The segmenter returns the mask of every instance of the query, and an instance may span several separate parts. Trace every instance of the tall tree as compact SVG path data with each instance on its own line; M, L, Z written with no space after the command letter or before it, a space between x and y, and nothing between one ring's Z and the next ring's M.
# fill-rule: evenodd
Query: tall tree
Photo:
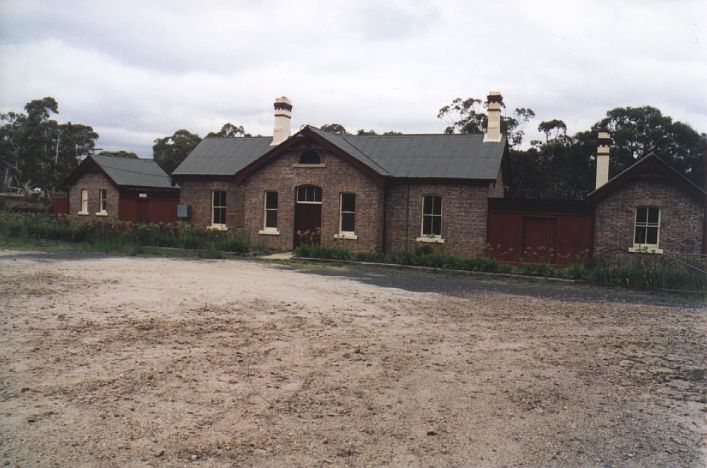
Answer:
M677 121L668 116L663 115L659 109L649 106L641 107L620 107L608 111L606 117L592 126L591 131L595 136L598 131L608 131L612 133L613 143L610 164L610 172L612 176L625 169L639 159L652 153L669 164L701 187L705 176L703 143L700 134L687 124Z
M28 102L25 107L26 114L10 112L0 115L3 124L0 128L0 168L3 172L2 183L4 188L21 187L26 191L39 186L47 198L77 164L77 158L92 150L99 135L89 126L69 123L59 124L50 117L58 113L58 104L54 98L46 97Z
M100 156L119 157L124 158L135 159L139 159L139 156L135 152L131 152L123 150L113 151L106 151L104 150L99 153Z
M199 136L184 129L179 129L172 135L154 140L153 151L153 158L162 169L170 175L176 168L189 154L198 144L202 140Z
M545 142L548 143L551 137L556 139L561 135L566 136L567 129L566 124L561 120L557 119L553 119L549 121L544 121L540 123L538 127L538 131L545 133Z
M252 135L245 133L243 125L235 125L229 122L224 124L219 132L209 132L206 137L241 137L246 136L250 137Z
M460 133L464 134L483 133L487 125L487 115L484 109L486 105L482 100L474 98L461 99L456 97L450 104L439 109L437 117L445 121L448 125L445 129L445 133L449 134ZM524 138L524 126L536 115L531 108L515 108L512 116L501 116L501 130L506 135L511 146L520 146Z
M336 123L333 123L329 124L325 124L320 127L320 129L326 132L331 133L338 135L346 135L347 133L346 129L340 124Z

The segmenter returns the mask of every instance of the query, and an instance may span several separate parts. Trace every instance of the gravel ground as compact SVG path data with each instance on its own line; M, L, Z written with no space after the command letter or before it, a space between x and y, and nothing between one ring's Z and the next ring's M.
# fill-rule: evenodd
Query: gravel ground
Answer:
M702 300L546 282L483 279L367 267L107 256L0 251L0 464L12 466L321 466L325 465L462 466L705 466L705 365L707 310Z

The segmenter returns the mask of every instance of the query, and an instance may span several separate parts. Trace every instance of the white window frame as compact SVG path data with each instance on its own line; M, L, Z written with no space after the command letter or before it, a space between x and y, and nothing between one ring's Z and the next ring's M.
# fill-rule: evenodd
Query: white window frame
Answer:
M79 216L80 215L88 215L88 189L80 189L80 211L78 211Z
M223 190L215 189L211 191L211 229L227 230L226 222L227 210L227 191ZM223 223L215 223L215 215L216 209L224 209L224 218ZM222 192L224 193L224 205L215 205L215 193Z
M322 188L318 186L314 185L304 185L296 187L296 203L301 204L322 204L323 192ZM300 188L311 188L318 189L320 197L319 201L315 200L307 200L308 196L305 190L305 200L300 200ZM312 192L316 195L316 190ZM311 198L316 198L315 196Z
M417 242L436 243L444 243L444 240L441 234L442 228L442 221L444 213L443 204L443 197L439 195L429 194L423 196L421 200L420 236L416 240ZM424 231L425 216L440 217L440 234L425 234ZM440 215L433 214L425 214L424 208L425 200L427 197L440 198ZM434 201L432 205L434 212Z
M659 248L660 242L660 229L662 213L662 209L656 206L643 205L635 207L634 211L634 217L632 237L633 246L629 248L629 252L633 252L662 254L663 250ZM639 228L646 228L646 237L648 228L656 228L656 243L654 244L636 242L636 233ZM647 210L646 215L646 222L638 222L638 210L644 208ZM649 221L650 217L649 214L650 210L658 210L658 218L657 222L653 223Z
M277 224L277 216L279 209L279 191L269 190L264 192L263 205L263 229L259 231L259 234L266 235L279 235ZM277 201L276 208L268 208L267 204L268 198L268 194L273 193L277 195ZM269 211L274 211L276 214L276 226L267 226L268 214Z
M98 216L107 216L107 189L99 189L98 194L99 210L95 214Z
M357 235L355 234L356 212L356 194L352 192L341 192L340 195L339 225L339 233L334 235L335 238L340 239L351 239L353 240L357 239ZM354 214L354 231L343 231L343 220L344 214ZM344 195L350 195L354 197L354 211L344 211L343 201Z

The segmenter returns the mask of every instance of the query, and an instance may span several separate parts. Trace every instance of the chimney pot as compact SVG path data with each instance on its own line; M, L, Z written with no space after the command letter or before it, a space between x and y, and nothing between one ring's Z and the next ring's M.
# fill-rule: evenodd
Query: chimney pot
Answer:
M609 178L609 169L610 147L612 141L610 133L606 132L599 132L597 139L598 143L596 161L596 182L595 189L599 188L608 182Z
M503 99L500 91L489 91L487 98L487 129L483 141L486 142L500 142L502 138L501 125L501 111Z
M271 146L274 146L279 144L286 140L291 134L291 119L292 103L287 97L281 96L283 97L276 98L274 104L274 113L275 121Z

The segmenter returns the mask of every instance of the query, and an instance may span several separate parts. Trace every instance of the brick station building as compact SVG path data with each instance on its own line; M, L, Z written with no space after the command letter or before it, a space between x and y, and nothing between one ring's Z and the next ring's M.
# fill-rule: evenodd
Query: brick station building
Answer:
M344 247L355 252L414 251L421 249L463 256L477 256L485 253L488 198L503 196L502 162L507 154L507 143L500 130L501 94L493 91L489 96L489 130L486 134L466 135L431 134L405 135L335 135L308 125L290 137L291 102L285 97L275 101L275 131L271 137L205 138L171 175L181 186L181 202L191 207L191 220L195 225L217 229L243 229L252 242L262 242L275 250L290 250L301 242L311 242L330 247Z
M290 136L291 102L285 97L276 99L273 137L205 138L171 175L174 182L181 184L181 203L190 206L190 220L194 225L214 229L236 229L244 231L251 242L261 242L274 250L289 251L302 242L346 248L354 252L437 252L464 257L488 255L509 262L528 261L523 252L535 249L565 255L543 256L539 261L557 265L607 259L620 250L630 256L669 253L705 254L705 192L652 155L643 159L616 177L609 179L610 134L600 133L597 154L597 187L585 201L573 202L504 200L504 172L507 165L508 145L501 131L502 96L497 91L488 94L488 124L486 133L466 135L434 134L402 135L336 135L308 125Z

